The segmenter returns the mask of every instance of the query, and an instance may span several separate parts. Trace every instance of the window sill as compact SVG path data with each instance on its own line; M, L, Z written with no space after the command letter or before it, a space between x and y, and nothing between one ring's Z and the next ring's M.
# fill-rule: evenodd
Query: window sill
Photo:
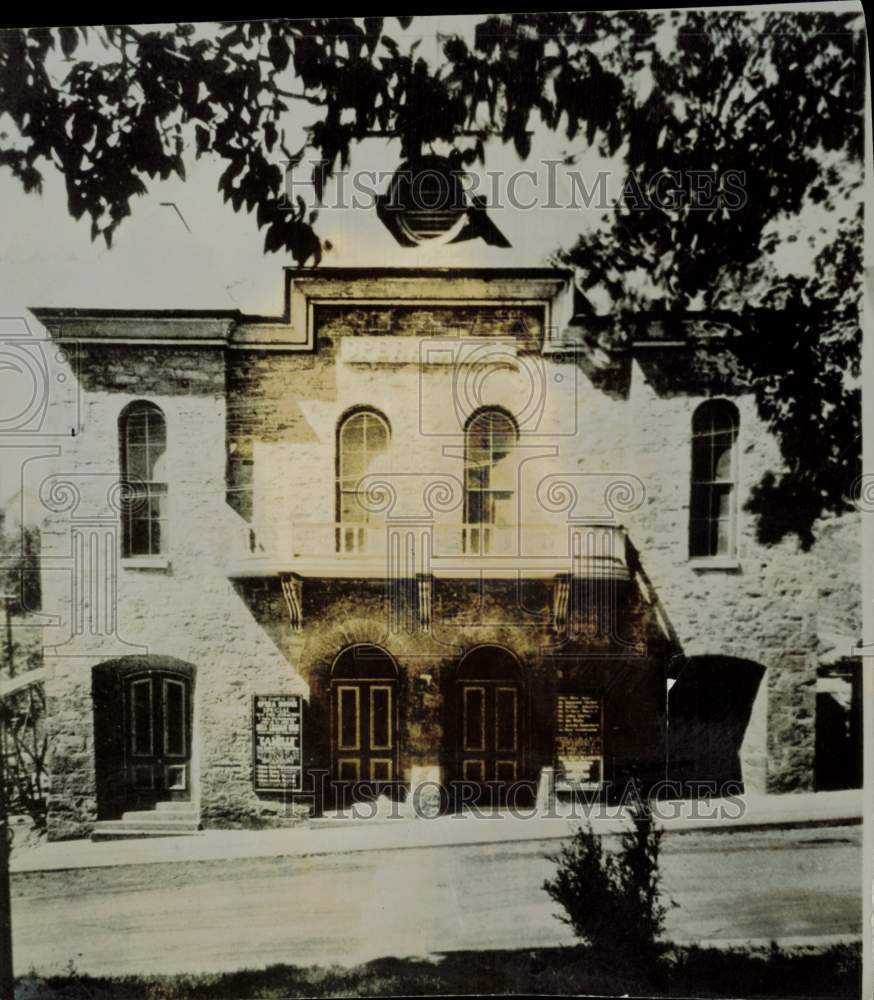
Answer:
M716 556L713 557L701 557L691 558L688 563L689 567L696 571L741 571L741 562L736 557Z
M120 560L120 564L123 569L152 570L169 570L171 565L169 559L164 556L140 556L136 557L125 557Z

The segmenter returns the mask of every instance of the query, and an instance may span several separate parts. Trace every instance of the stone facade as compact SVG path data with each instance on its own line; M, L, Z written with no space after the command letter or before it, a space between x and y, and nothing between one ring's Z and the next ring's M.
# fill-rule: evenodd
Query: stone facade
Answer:
M455 673L467 652L484 645L509 651L522 669L519 775L533 782L554 760L555 692L580 688L602 695L604 775L611 782L669 776L676 747L665 735L670 683L680 712L701 696L683 694L687 677L753 678L728 721L743 782L750 791L793 791L812 787L818 641L824 607L858 601L854 517L822 526L830 542L804 553L793 540L763 548L742 502L764 473L781 469L780 449L758 418L753 399L717 344L639 337L605 368L573 315L570 277L562 271L349 273L326 270L290 277L285 317L265 321L234 314L139 314L34 310L57 340L77 344L78 433L64 444L61 464L31 484L46 511L42 531L44 609L56 619L46 631L47 692L52 736L50 833L55 838L82 835L121 810L101 741L106 714L119 716L119 693L98 679L152 668L184 675L192 685L190 794L205 825L284 824L326 803L255 792L252 777L252 699L255 694L288 692L305 696L304 763L310 776L332 766L331 669L342 650L368 643L387 651L397 667L397 777L408 787L421 772L452 778L456 734ZM713 397L730 399L739 410L736 553L730 560L689 560L690 427L695 408ZM519 430L513 460L515 547L478 562L463 551L464 427L471 415L491 406L510 412ZM141 399L157 405L166 419L166 541L158 557L122 559L119 547L119 421L126 406ZM338 550L336 527L337 428L343 416L361 409L382 413L391 431L389 454L372 487L369 537L394 533L402 548L369 559ZM583 536L609 545L609 559L573 561L568 547ZM556 612L562 580L584 617Z

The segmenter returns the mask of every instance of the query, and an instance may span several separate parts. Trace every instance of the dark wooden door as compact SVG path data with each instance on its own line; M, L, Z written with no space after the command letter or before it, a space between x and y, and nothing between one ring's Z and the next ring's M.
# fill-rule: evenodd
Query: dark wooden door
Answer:
M397 714L396 683L389 679L360 680L356 679L337 680L332 684L332 740L333 780L338 804L370 798L389 792L397 780Z
M190 799L191 715L189 678L171 672L151 671L130 676L125 681L125 752L129 805L147 809L161 801L185 801Z
M485 798L496 804L505 803L510 786L522 778L522 746L521 731L522 709L522 685L513 681L459 681L457 688L458 777L465 783L473 783L479 787L480 799Z

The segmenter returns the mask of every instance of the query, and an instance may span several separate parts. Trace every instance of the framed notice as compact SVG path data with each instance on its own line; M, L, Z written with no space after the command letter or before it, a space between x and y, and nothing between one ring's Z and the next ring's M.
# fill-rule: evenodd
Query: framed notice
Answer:
M566 787L581 788L599 788L603 781L603 699L597 694L576 692L572 693L560 693L557 697L555 727L555 751L557 770L556 781Z
M280 695L254 695L253 700L253 779L256 792L298 792L302 787L302 696L284 694Z

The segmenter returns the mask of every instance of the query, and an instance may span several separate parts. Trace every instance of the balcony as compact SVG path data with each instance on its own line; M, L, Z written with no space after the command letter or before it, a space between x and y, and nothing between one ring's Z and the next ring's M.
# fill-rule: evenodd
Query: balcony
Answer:
M393 578L429 573L436 577L464 577L469 576L549 578L564 574L588 579L629 580L629 545L624 527L612 523L568 522L514 526L434 522L413 522L398 520L365 523L303 522L247 525L230 556L229 577L236 578L272 576L291 573L304 578Z

